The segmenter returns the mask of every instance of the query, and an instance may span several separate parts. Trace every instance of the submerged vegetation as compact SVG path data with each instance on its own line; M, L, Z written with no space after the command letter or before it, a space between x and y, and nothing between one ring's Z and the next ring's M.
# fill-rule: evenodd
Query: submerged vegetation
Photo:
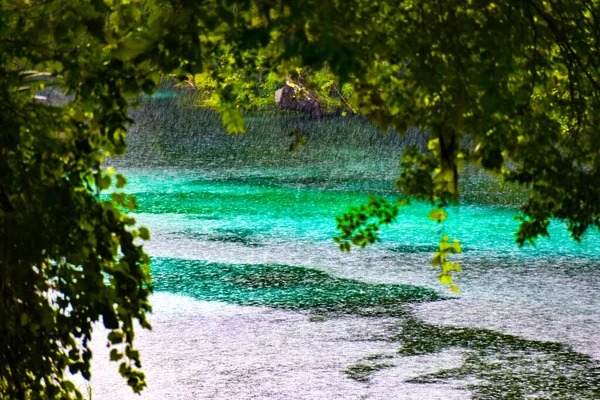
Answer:
M409 318L403 323L401 332L393 338L403 344L398 354L405 356L420 355L437 353L445 349L456 348L464 351L464 360L460 366L421 376L408 381L423 383L463 381L462 386L470 390L474 399L507 398L536 398L540 399L561 398L594 399L600 397L600 362L592 357L575 352L564 344L523 339L518 337L483 329L441 327L425 323Z
M240 265L209 263L204 261L158 258L153 261L153 269L158 291L162 288L204 301L223 301L236 304L272 307L310 312L310 320L316 323L325 318L337 318L349 315L357 315L369 318L389 318L387 338L378 336L372 340L386 340L399 343L400 348L396 354L373 354L348 367L345 373L348 378L367 383L375 373L384 369L402 366L402 358L438 354L448 349L459 350L463 358L459 366L419 376L407 381L417 383L447 383L469 390L474 399L511 398L563 398L594 399L600 396L600 361L574 351L565 344L524 339L516 336L484 329L447 327L426 323L414 317L407 304L420 301L441 300L440 307L444 307L442 298L431 290L405 285L368 283L333 277L319 270L281 265Z
M366 358L348 368L346 373L350 378L366 383L379 371L386 368L401 367L403 357L419 357L438 354L446 350L460 351L462 359L457 366L422 375L409 379L408 383L429 384L427 383L447 384L457 388L467 390L473 399L520 399L524 398L545 399L566 398L579 399L597 399L600 395L600 362L592 357L575 352L564 344L523 339L515 336L483 329L457 328L428 324L408 315L390 331L389 340L396 341L402 346L396 355L386 354L377 354Z
M163 289L207 301L223 301L245 305L263 305L294 310L308 310L314 312L354 313L383 315L387 313L398 314L400 304L409 302L437 300L443 298L433 290L409 285L372 284L353 280L333 277L322 271L297 266L242 264L237 265L212 263L192 260L155 258L153 262L153 276L155 277L157 290Z
M394 367L394 364L386 363L371 363L367 364L363 363L359 363L349 366L345 372L348 377L355 380L363 382L368 382L372 374L385 368Z

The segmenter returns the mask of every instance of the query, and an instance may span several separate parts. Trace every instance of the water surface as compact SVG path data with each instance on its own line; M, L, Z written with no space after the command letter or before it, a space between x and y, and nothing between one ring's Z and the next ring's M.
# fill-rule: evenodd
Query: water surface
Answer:
M128 177L127 193L136 194L139 206L135 219L152 230L152 238L146 247L153 259L152 268L155 283L153 331L137 335L149 384L141 398L290 399L336 398L345 399L562 398L600 398L600 318L599 303L600 265L596 249L599 235L591 232L579 243L573 242L560 222L551 224L550 240L539 240L536 246L518 248L514 241L516 202L525 194L490 181L474 170L463 184L467 191L460 206L450 208L448 221L442 226L426 219L430 205L418 203L402 209L396 223L382 231L381 241L366 249L342 253L334 242L335 217L374 193L394 201L398 195L393 188L400 152L408 145L424 146L423 134L415 130L403 139L394 134L383 135L360 119L327 119L315 122L293 115L250 115L247 136L226 137L214 115L174 96L144 100L145 106L132 115L138 123L132 129L128 156L108 161ZM439 283L429 263L442 233L462 241L460 296L455 296ZM103 343L99 342L93 383L95 398L128 397L128 391L101 357ZM291 154L287 149L296 128L308 137L308 146Z

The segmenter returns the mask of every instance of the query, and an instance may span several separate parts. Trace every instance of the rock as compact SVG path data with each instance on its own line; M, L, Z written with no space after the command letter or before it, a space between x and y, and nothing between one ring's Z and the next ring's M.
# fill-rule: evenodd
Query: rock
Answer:
M320 103L315 93L302 87L303 86L295 84L299 88L295 88L287 84L275 92L275 102L284 110L290 110L303 112L309 114L312 118L319 119L322 117Z

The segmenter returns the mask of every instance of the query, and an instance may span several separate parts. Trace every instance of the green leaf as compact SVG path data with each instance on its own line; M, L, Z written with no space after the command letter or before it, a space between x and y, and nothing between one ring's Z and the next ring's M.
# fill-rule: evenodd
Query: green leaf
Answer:
M135 211L137 208L137 204L135 196L129 194L127 204L124 206L128 209L132 211Z
M146 241L150 240L150 234L149 230L145 227L140 227L139 230L139 237L142 239Z
M111 185L111 179L110 175L106 174L102 175L104 176L99 176L97 180L97 185L99 190L103 190L108 189Z
M116 349L112 349L109 356L111 361L118 361L122 359L123 358L123 354L119 351Z
M108 339L111 344L118 344L123 342L125 335L122 331L112 330L108 335Z
M240 112L233 108L226 108L222 113L222 122L226 129L228 133L236 135L245 133L245 122Z
M438 208L433 210L429 213L428 218L433 221L442 222L447 218L448 214L443 210Z
M116 188L123 188L126 184L127 182L125 177L121 174L117 174L116 177L117 182L116 183Z
M121 206L125 206L125 194L123 193L111 193L111 197L110 195L112 201Z
M439 248L441 252L443 252L447 253L450 248L451 250L451 245L449 244L447 240L442 240L439 245Z
M147 43L143 39L138 36L133 36L128 39L122 42L117 48L112 51L111 56L117 59L125 62L129 61L133 59L139 55L146 49Z
M453 242L452 246L454 253L461 253L462 251L462 247L459 240L457 239L456 238Z
M453 269L454 266L452 262L448 261L444 261L442 264L442 270L444 274L446 274L453 270L454 268Z
M127 378L131 373L132 369L126 362L124 362L119 365L119 371L120 375Z

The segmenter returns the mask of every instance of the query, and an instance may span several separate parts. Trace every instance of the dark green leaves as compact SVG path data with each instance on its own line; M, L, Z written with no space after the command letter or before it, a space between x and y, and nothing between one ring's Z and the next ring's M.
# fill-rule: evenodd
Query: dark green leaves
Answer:
M139 237L144 240L150 240L150 233L148 229L144 227L140 227L138 231L139 233Z
M127 182L124 176L120 174L117 174L116 177L116 188L123 188L126 184Z
M115 331L110 332L108 335L108 340L109 340L111 344L118 344L123 342L125 336L123 332L115 330Z
M381 226L390 224L394 221L398 214L400 204L390 204L386 200L371 195L367 204L357 207L353 207L345 214L337 218L337 229L341 231L340 236L335 237L334 241L339 244L341 250L349 252L352 245L358 246L363 248L379 239L378 232Z
M100 201L101 195L115 183L118 190L126 184L126 178L102 167L105 156L118 156L125 151L125 129L128 123L128 100L143 89L150 91L159 78L148 61L153 37L140 10L152 3L126 2L43 2L5 1L0 3L0 148L0 335L0 398L69 399L81 396L64 373L68 370L89 380L91 352L89 348L93 324L102 320L107 328L128 333L136 319L143 327L149 327L145 314L150 308L148 297L151 291L148 258L134 238L131 218L117 208L136 209L135 199L122 193L112 193L111 201ZM139 356L132 350L122 358L132 365L130 377L135 391L143 387L143 375L139 375ZM109 340L131 346L134 335L113 333ZM140 236L148 237L148 231L140 230ZM54 96L42 92L50 88Z
M110 352L110 353L109 357L111 361L118 361L122 359L123 358L123 354L116 349L112 349Z

